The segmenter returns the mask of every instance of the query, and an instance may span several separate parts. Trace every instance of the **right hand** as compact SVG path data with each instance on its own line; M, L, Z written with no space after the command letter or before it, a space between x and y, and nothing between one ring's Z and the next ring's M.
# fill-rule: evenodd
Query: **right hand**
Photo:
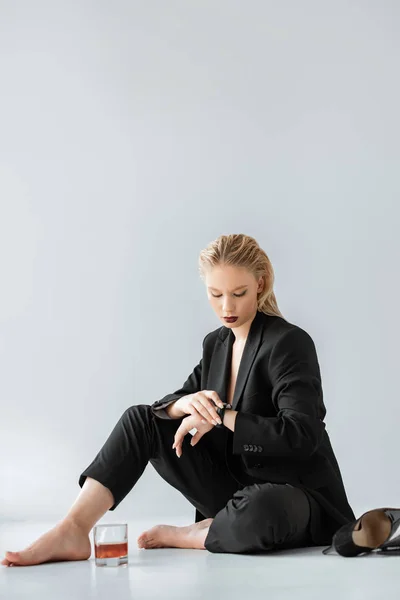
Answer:
M178 399L175 403L184 414L190 414L201 419L203 423L209 422L213 425L221 422L215 409L218 407L223 407L224 405L219 396L218 393L212 390L205 390L184 396ZM214 419L216 423L212 423Z

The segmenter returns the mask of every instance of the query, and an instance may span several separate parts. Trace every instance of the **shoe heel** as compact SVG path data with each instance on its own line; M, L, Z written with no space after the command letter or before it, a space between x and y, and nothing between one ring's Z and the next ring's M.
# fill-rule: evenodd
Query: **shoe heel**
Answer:
M368 511L358 519L344 525L334 534L331 547L322 551L325 555L332 549L342 556L356 556L363 553L369 553L375 550L380 553L393 554L400 553L400 509L381 508Z
M390 530L389 534L384 542L380 546L378 552L390 553L392 555L400 553L400 508L386 508L384 510L386 515L390 522Z

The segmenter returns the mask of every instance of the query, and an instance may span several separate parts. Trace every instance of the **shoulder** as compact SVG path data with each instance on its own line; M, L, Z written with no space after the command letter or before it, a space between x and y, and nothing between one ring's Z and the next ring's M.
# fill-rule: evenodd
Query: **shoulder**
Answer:
M277 369L282 368L292 370L295 365L303 370L310 368L315 369L319 374L319 364L316 347L313 339L308 331L304 328L296 324L285 322L278 322L268 333L266 337L264 355L268 361L268 369L270 373Z
M224 331L225 329L228 334L228 331L226 327L222 326L206 334L204 338L202 344L204 349L205 346L214 345L216 340L219 338L222 340L224 339Z
M302 344L314 344L313 340L309 332L305 329L298 325L285 320L285 319L276 315L265 330L264 335L265 341L269 342L269 344L273 346L277 344L281 345Z

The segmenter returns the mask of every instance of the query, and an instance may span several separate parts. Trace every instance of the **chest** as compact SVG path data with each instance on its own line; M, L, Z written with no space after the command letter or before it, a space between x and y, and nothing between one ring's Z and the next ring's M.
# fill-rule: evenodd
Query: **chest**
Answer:
M233 398L236 385L237 376L242 356L243 352L244 346L236 348L235 349L235 345L232 350L232 356L230 372L228 381L227 396L226 402L230 404L232 403Z

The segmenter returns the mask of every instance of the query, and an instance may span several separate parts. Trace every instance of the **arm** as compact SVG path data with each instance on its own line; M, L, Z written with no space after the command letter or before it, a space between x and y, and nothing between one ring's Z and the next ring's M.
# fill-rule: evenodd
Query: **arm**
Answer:
M189 394L191 394L201 390L202 357L198 363L194 368L192 372L181 387L172 393L153 403L151 407L152 412L158 417L166 419L178 419L185 415L176 407L175 401L180 398ZM203 351L204 349L205 340L209 334L202 341Z
M277 417L262 417L255 414L240 412L236 415L233 442L233 453L251 456L280 457L291 457L295 459L304 459L309 457L317 448L321 442L325 429L325 424L322 420L325 414L320 373L314 342L307 332L299 328L294 328L287 331L277 342L271 351L268 367L269 376L272 387L272 401L277 412ZM261 446L262 450L256 453L249 450L244 450L244 446L252 444Z
M168 418L173 419L177 419L182 417L186 414L181 411L177 405L177 400L175 400L164 409L166 414L167 414Z
M235 426L236 416L239 412L231 409L226 409L224 413L223 424L226 427L233 431L235 430Z

